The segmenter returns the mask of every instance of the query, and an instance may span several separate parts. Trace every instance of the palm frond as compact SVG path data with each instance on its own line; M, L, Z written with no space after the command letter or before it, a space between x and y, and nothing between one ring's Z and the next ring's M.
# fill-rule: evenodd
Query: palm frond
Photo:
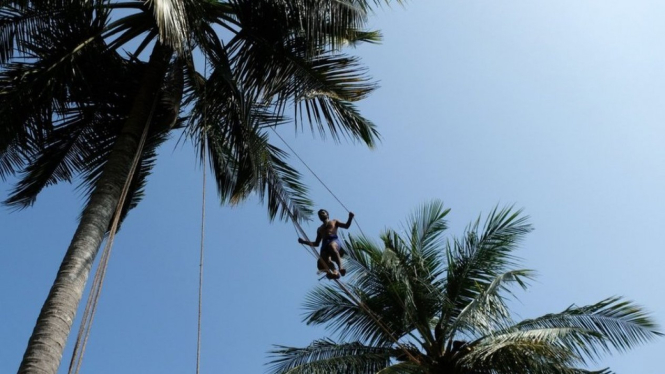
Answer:
M442 252L441 250L443 243L441 236L448 227L447 222L445 218L451 209L445 209L442 201L438 200L434 200L426 204L423 204L418 210L414 212L406 223L406 227L409 233L411 253L415 264L433 274L435 279L439 276L437 272L440 269Z
M343 45L349 29L362 29L367 21L368 6L364 2L329 0L311 0L292 2L269 0L234 0L233 3L238 21L243 31L250 33L257 39L263 39L268 42L277 43L297 38L301 38L308 41L305 51L310 55L325 45L337 50Z
M170 47L174 50L181 53L187 48L187 38L189 34L189 26L187 12L187 6L190 0L148 0L148 6L152 8L157 27L159 31L160 41L162 44Z
M53 121L66 114L74 101L76 106L81 103L77 93L90 87L89 75L85 71L91 60L97 58L104 46L100 37L101 27L99 19L92 16L92 8L82 8L71 5L66 11L51 18L44 24L6 26L10 28L9 34L23 33L19 50L21 62L7 62L0 71L0 163L0 177L4 178L19 171L32 158L44 150L46 138L54 128ZM51 8L46 7L33 10L42 13ZM14 22L0 17L0 21ZM104 17L104 12L100 12L97 17Z
M267 204L268 212L271 219L278 216L282 219L290 219L294 221L301 221L307 219L312 213L311 207L313 203L307 197L307 189L300 179L300 175L296 170L289 166L285 159L286 153L276 147L269 144L267 134L255 132L251 132L246 136L253 138L247 141L247 149L245 153L249 155L251 160L245 159L241 160L238 169L243 176L253 172L254 178L243 178L245 183L236 185L236 191L231 199L231 203L242 201L249 192L256 192L260 199ZM253 128L258 129L261 125L257 125Z
M6 64L13 56L18 48L20 51L22 45L27 42L32 42L32 36L36 34L40 29L45 29L49 22L51 14L48 10L24 9L10 4L2 6L0 10L0 64Z
M495 277L506 271L510 266L515 265L516 259L513 252L520 241L532 228L526 216L521 216L521 210L513 212L511 208L494 209L489 213L481 232L480 223L480 216L467 230L463 240L455 240L452 245L447 246L447 254L448 258L446 280L446 300L440 323L444 326L450 326L461 311L470 303L493 281Z
M369 315L352 299L347 295L340 291L330 286L320 286L307 294L303 306L305 310L304 321L308 324L326 324L328 328L335 332L339 333L341 339L352 339L365 340L375 342L381 342L381 344L387 344L392 341L381 329Z
M288 102L296 107L296 120L300 122L306 117L312 128L316 127L323 137L327 132L337 141L342 136L361 141L372 147L377 140L378 134L372 123L360 115L351 103L363 98L376 87L369 79L357 59L338 54L333 54L323 46L315 48L316 54L309 53L312 40L297 34L292 36L290 29L271 18L269 22L258 22L261 13L252 12L254 5L245 10L245 2L238 2L240 23L244 25L227 45L237 77L244 87L251 87L251 96L262 102L271 102L280 113ZM260 2L261 6L278 6L267 2Z
M71 182L74 175L84 167L81 156L83 150L79 140L86 135L87 129L81 125L80 117L77 116L73 118L65 119L63 124L56 128L49 137L48 145L34 156L27 168L25 173L9 197L4 203L17 208L24 208L33 204L40 191L45 187L63 181Z
M505 302L505 297L500 292L510 292L508 287L514 283L526 290L526 280L533 279L533 271L529 270L512 270L498 276L484 289L480 289L475 299L468 304L465 308L461 310L457 317L447 330L449 336L447 337L451 343L454 338L459 335L466 336L480 336L492 334L496 331L508 328L512 323L510 312Z
M379 134L374 124L366 118L362 117L358 111L352 103L328 95L323 93L317 93L299 102L297 106L300 111L296 116L302 118L303 110L306 115L308 121L313 129L315 124L318 129L321 136L325 138L327 130L334 140L338 141L343 137L347 137L353 140L359 140L371 148L375 146L379 138Z
M537 331L526 333L486 337L470 346L471 352L459 358L459 365L470 372L515 373L548 373L553 367L562 368L570 368L580 363L582 359L566 347L551 340L553 335L565 334L561 329L555 333L544 333Z
M375 269L376 277L385 288L377 293L390 297L395 305L401 307L403 315L403 325L407 326L404 331L417 330L423 341L423 346L433 351L437 350L431 327L431 316L436 315L441 308L441 298L442 290L439 278L441 274L440 263L435 257L432 261L424 261L422 254L411 246L414 238L403 239L396 232L389 230L381 236L386 246L383 254L386 261L381 262L386 266ZM411 235L415 229L411 227Z
M97 28L105 22L109 13L101 7L101 0L83 2L61 1L40 1L36 2L18 1L3 1L0 11L0 64L8 63L17 52L22 59L31 54L27 46L34 45L43 34L50 34L62 30L64 26L72 27L70 30L83 25L91 25Z
M594 371L577 368L578 365L587 365L583 352L570 347L583 342L598 342L599 335L575 328L545 328L526 331L517 331L488 335L474 342L467 344L459 354L458 365L472 372L482 372L507 374L512 373L536 374L563 373L577 374L588 373L612 373L607 369Z
M222 202L236 203L251 193L257 193L262 200L266 198L269 216L302 220L310 216L312 203L307 197L306 187L300 182L300 174L285 161L287 154L270 143L264 128L282 123L283 119L273 114L264 106L255 102L243 92L231 75L228 65L222 63L215 68L207 80L200 76L190 76L192 99L196 100L190 119L188 129L190 136L196 144L200 130L207 134L210 159ZM204 86L200 85L201 80L205 81ZM224 54L216 57L224 59Z
M21 147L16 139L11 139L5 142L4 149L0 150L0 180L6 181L9 176L13 175L24 167L30 158L25 155L27 147Z
M116 50L128 43L134 40L141 35L147 35L140 44L143 45L152 41L158 34L152 26L154 21L152 17L149 13L141 11L127 15L109 24L104 30L103 36L108 42L108 48L112 50Z
M289 374L304 373L313 374L318 373L322 374L333 373L376 373L390 364L390 357L395 355L395 350L388 347L365 346L359 342L347 343L337 343L331 340L326 339L315 341L306 348L296 348L281 346L270 352L273 359L269 364L269 372L276 374L291 373Z
M573 305L560 313L550 314L534 319L524 321L516 325L517 330L523 331L535 328L549 328L566 327L580 329L597 335L602 338L594 344L587 344L579 348L592 359L599 358L601 353L607 353L611 347L619 351L625 351L663 335L656 324L647 313L634 304L617 297L611 297L592 305L580 307Z

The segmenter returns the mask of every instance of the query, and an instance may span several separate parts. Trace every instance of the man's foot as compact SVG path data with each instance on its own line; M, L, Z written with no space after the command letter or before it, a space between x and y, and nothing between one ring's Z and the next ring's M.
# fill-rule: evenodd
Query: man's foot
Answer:
M339 273L336 271L329 271L326 275L327 278L332 280L339 279L340 277Z
M340 267L339 272L341 275L341 276L345 276L346 272L346 269L345 268L341 268Z

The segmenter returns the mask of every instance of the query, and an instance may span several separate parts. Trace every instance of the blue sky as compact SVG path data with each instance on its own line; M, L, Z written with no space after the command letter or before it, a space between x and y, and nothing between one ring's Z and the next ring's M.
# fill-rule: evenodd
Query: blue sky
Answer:
M535 228L519 250L524 267L538 270L538 278L513 306L523 319L564 309L571 304L586 305L617 294L643 305L661 325L665 324L665 307L659 274L665 259L661 239L665 212L665 90L664 3L656 1L414 1L377 12L370 23L384 33L384 44L364 46L349 52L360 55L381 87L358 107L378 125L384 141L373 151L347 143L335 144L285 126L279 132L358 218L350 232L376 237L384 227L397 227L417 205L437 197L450 207L450 235L460 235L467 223L499 204L524 208ZM197 299L202 172L190 147L165 144L143 202L131 213L117 237L82 371L99 373L181 373L195 370ZM221 372L263 373L272 344L301 346L330 333L301 323L305 293L318 283L313 258L296 242L297 236L290 223L269 222L264 208L254 198L237 207L219 207L213 185L208 185L202 351L202 373ZM72 186L64 185L46 190L33 208L18 212L0 211L0 281L0 373L16 371L36 318L76 226L83 199ZM665 338L631 351L605 358L597 367L611 366L618 373L662 374L661 354L665 349ZM346 218L346 212L294 157L309 184L316 207L326 207L334 217ZM73 343L70 339L63 362L68 361ZM0 191L5 197L11 184L3 183ZM315 223L305 226L313 235Z

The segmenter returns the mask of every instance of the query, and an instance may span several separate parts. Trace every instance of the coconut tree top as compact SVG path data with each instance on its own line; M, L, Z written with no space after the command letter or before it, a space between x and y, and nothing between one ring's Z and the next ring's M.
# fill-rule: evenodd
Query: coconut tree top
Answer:
M299 219L310 214L304 185L299 182L299 174L286 163L287 153L268 142L268 129L294 120L297 128L308 128L337 140L346 137L373 147L378 135L372 123L358 112L354 105L376 87L357 58L341 52L344 46L379 41L380 33L365 29L369 10L379 2L304 1L300 2L235 0L231 1L95 1L83 2L57 1L4 1L0 34L0 117L0 178L23 174L7 203L18 208L32 205L42 188L64 181L81 181L84 189L90 191L98 179L120 129L128 117L150 57L158 55L169 66L156 78L160 93L143 156L125 211L137 204L141 197L145 179L155 161L155 150L174 129L182 128L197 147L202 159L205 151L213 167L222 202L238 201L252 191L267 199L270 215L287 214L279 208L283 201ZM204 141L211 146L203 151Z
M611 297L586 307L573 305L562 311L527 320L515 321L510 311L508 300L515 296L514 289L526 289L534 274L532 270L520 268L515 252L520 242L532 229L525 215L510 208L492 209L483 222L480 218L468 226L461 238L445 238L447 210L439 200L424 205L413 214L405 226L405 233L388 230L381 236L381 245L365 237L352 237L345 242L350 254L348 266L352 274L344 289L329 285L318 287L306 296L305 321L309 324L325 326L340 339L321 339L304 348L280 347L273 351L272 373L425 373L429 374L472 373L610 373L607 369L592 371L585 368L597 365L606 354L626 351L662 335L648 313L633 303L618 297Z

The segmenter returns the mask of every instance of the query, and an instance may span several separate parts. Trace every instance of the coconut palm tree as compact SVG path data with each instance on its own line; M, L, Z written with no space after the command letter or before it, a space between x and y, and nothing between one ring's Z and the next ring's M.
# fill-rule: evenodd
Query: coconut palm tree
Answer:
M522 321L513 321L506 300L506 296L513 296L511 286L525 289L534 272L518 268L514 253L520 241L531 229L526 216L509 208L492 210L482 226L480 218L468 226L462 238L442 239L447 226L445 219L448 212L438 200L423 206L408 221L404 235L389 229L381 237L381 246L363 237L346 240L348 250L350 278L343 289L329 285L318 287L307 295L305 304L307 324L326 326L339 335L339 341L321 339L304 348L279 346L272 352L271 373L420 373L424 374L609 373L607 369L592 372L583 368L611 350L623 351L661 335L648 315L632 303L615 297L587 306L571 306L560 312Z
M375 127L357 111L353 103L364 97L375 88L357 59L339 52L344 45L378 41L378 33L365 30L367 14L374 2L359 0L226 0L158 0L144 1L0 0L0 176L4 181L16 174L21 178L5 203L17 208L29 207L43 188L64 181L79 181L88 198L80 222L39 316L18 372L56 373L92 264L117 207L125 213L138 203L156 155L156 150L176 129L193 141L198 157L211 163L222 203L239 201L253 192L266 199L270 217L291 215L298 220L310 213L305 187L299 180L299 173L286 162L288 154L270 143L268 130L288 122L286 111L293 111L297 128L309 127L336 140L345 137L373 146L377 137ZM121 204L120 197L126 180L131 181L128 198ZM131 168L137 155L139 167Z

